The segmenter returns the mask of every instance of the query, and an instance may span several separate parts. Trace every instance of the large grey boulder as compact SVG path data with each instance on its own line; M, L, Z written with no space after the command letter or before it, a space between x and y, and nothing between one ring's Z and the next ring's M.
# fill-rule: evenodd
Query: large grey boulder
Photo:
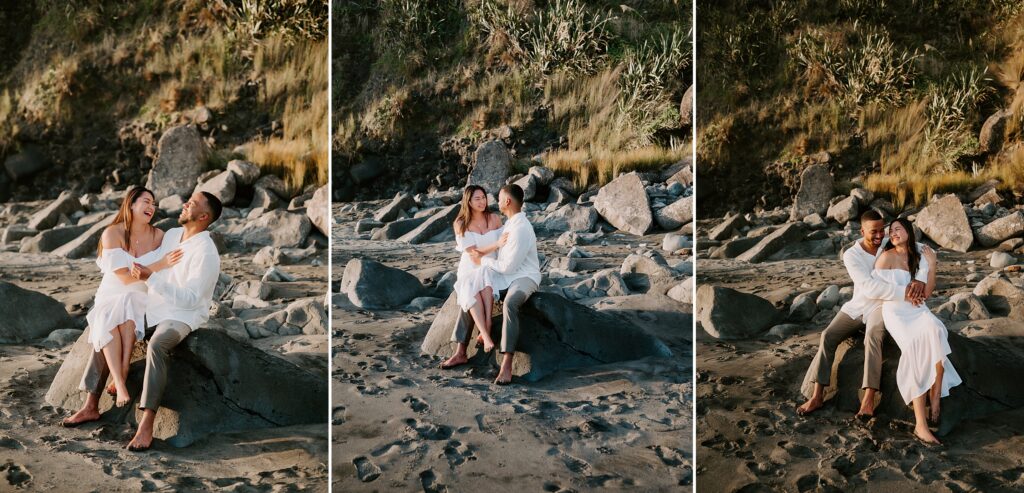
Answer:
M80 197L70 192L66 191L61 193L59 197L44 208L31 216L27 224L28 227L40 231L51 228L57 225L62 215L69 216L75 212L81 210Z
M398 218L399 214L415 205L415 201L412 194L405 192L398 192L392 201L374 213L374 220L384 223L391 222Z
M230 171L223 171L196 187L196 191L200 191L209 193L215 196L225 205L231 204L236 194L237 182L236 174Z
M833 179L826 164L815 164L805 168L801 175L801 182L791 210L790 219L794 221L802 220L805 216L816 213L822 216L826 214L833 191Z
M351 259L345 267L340 287L340 292L347 295L352 303L360 308L373 309L389 309L403 306L413 299L425 295L425 289L418 278L404 271L390 267L375 261L364 259Z
M972 293L981 299L988 311L998 316L1006 317L1020 321L1024 321L1024 289L1011 282L1003 273L983 278L975 287Z
M857 198L851 195L837 202L829 207L827 213L827 218L835 221L840 224L844 224L855 218L858 212L858 202Z
M483 187L489 194L497 196L500 189L505 183L508 178L511 164L511 156L503 142L498 139L482 143L477 149L474 156L474 164L467 181L467 185L478 185Z
M650 202L640 176L635 172L631 172L619 176L601 188L594 200L594 206L598 213L617 229L641 237L649 231L653 223L653 216L650 206Z
M113 221L116 215L112 213L104 219L94 224L87 230L75 239L59 247L51 252L52 255L73 259L95 256L98 250L99 242L103 232Z
M684 93L683 97L681 98L679 111L680 115L680 128L685 128L690 126L693 122L693 106L694 86L692 83Z
M736 340L757 337L776 324L781 318L781 313L768 301L758 296L723 287L701 284L697 292L697 318L706 332L713 337L725 340Z
M91 225L85 224L86 225L64 226L45 230L34 236L26 239L22 241L20 248L20 253L41 253L50 252L75 239L90 229Z
M371 234L371 239L376 240L392 240L400 238L420 226L430 218L429 216L423 216L399 220L388 223L377 229Z
M1010 238L1024 234L1024 212L1018 210L985 225L976 232L976 236L980 244L986 247L992 247Z
M524 201L528 202L532 202L537 193L538 185L537 177L530 174L528 174L512 183L522 188L524 195Z
M767 259L773 254L787 246L800 241L806 236L806 231L804 223L789 223L774 231L763 238L755 245L736 258L747 262L754 263L762 262Z
M552 232L560 232L571 231L581 233L586 233L592 231L598 220L598 214L595 208L573 204L566 204L547 215L545 219L537 227Z
M305 202L306 214L313 226L322 234L329 237L330 224L329 211L329 190L327 184L318 188L313 194L312 198Z
M17 343L46 337L51 331L71 327L73 322L62 303L44 294L22 288L14 284L4 281L0 281L0 343Z
M436 213L414 229L400 237L398 240L404 242L414 244L424 243L445 230L450 229L459 211L460 205L456 203L446 207Z
M689 224L693 218L694 197L684 197L661 209L655 213L656 220L660 227L665 230L674 230L679 228L685 224Z
M235 174L236 182L244 186L252 186L260 176L260 169L258 165L242 160L233 160L228 162L226 170Z
M1024 352L1017 341L1022 337L1017 323L1016 333L997 336L965 337L953 332L948 333L948 341L952 352L948 357L963 381L962 385L952 388L949 396L942 399L942 409L938 430L940 436L947 434L963 421L978 419L991 414L1024 406L1024 385L1019 376L1024 370ZM827 392L826 398L833 395L837 412L855 412L859 407L859 393L863 372L863 344L858 340L851 344L842 344L837 351L829 389L835 389L835 393ZM913 422L913 410L900 397L896 375L900 354L899 347L891 341L883 346L884 357L880 391L883 396L875 412L890 418ZM800 390L808 398L813 393L814 383L806 375ZM794 357L793 364L800 361L800 372L806 371L806 360Z
M949 301L941 305L935 312L938 317L954 322L969 320L982 320L991 318L991 315L980 298L976 295L969 292L959 293L952 296Z
M185 447L213 433L237 431L326 422L324 410L327 405L327 374L309 371L238 340L222 330L200 328L189 335L172 351L167 383L154 428L154 436L176 447ZM86 330L73 347L54 378L45 398L50 405L70 410L81 407L85 394L77 388L92 350ZM142 414L133 405L114 409L111 397L103 393L100 400L101 422L134 424ZM140 393L145 365L145 343L139 343L133 355L128 383L130 395L136 400Z
M303 214L290 213L283 210L275 210L264 213L255 220L243 222L227 229L226 234L238 236L247 244L252 245L286 247L297 247L304 243L312 227L308 218Z
M748 224L745 215L738 213L726 216L723 221L713 228L709 233L709 239L719 241L728 239L738 232Z
M20 242L24 238L31 237L37 235L39 231L20 224L13 224L4 229L2 235L0 235L0 244L7 244Z
M205 171L208 152L208 148L195 127L189 125L173 127L164 132L158 143L158 155L148 176L146 187L155 193L157 200L170 195L190 196L200 175Z
M925 234L942 247L961 252L966 252L973 242L974 235L963 207L956 195L948 194L929 204L917 214L915 225Z
M673 354L662 341L638 328L621 316L600 312L573 302L555 294L539 292L530 297L520 311L520 332L512 374L532 383L560 370L652 357L668 357ZM449 340L461 310L453 293L438 312L421 346L422 353L443 357L453 355L457 344ZM492 333L501 334L502 314L497 311L492 321ZM471 343L468 355L474 359L478 353L478 346ZM493 354L485 356L484 357L496 365Z

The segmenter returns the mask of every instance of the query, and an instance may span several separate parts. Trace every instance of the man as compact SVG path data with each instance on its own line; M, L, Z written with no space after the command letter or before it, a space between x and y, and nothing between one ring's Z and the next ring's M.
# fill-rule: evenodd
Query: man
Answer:
M881 306L883 301L904 299L916 305L923 302L929 267L923 264L912 282L903 290L872 277L875 260L881 252L886 229L882 216L877 211L869 210L860 216L863 238L844 252L842 261L854 283L854 296L841 307L840 311L821 335L819 348L805 376L805 382L813 382L813 392L807 401L796 409L799 415L807 415L824 405L824 388L829 385L836 351L840 343L860 329L865 329L865 354L862 387L865 391L857 416L873 416L875 397L879 387L883 359L882 350L886 333L883 322ZM922 252L930 257L934 254L929 247L922 246Z
M522 211L524 192L519 186L512 184L500 189L498 200L499 211L509 219L503 228L507 237L506 244L499 249L497 258L482 257L475 251L470 253L474 263L492 269L496 274L494 288L504 301L502 309L503 321L499 351L502 355L500 370L494 384L507 385L512 381L512 365L520 329L519 312L522 306L538 288L541 278L535 231ZM469 312L462 312L453 331L452 340L458 343L456 354L444 363L443 368L450 368L469 362L466 353L473 323Z
M191 332L207 321L220 269L220 263L218 251L208 231L209 225L218 219L222 210L222 204L215 196L206 192L195 192L184 205L178 221L182 227L169 230L165 235L163 246L174 250L171 267L156 272L136 263L131 270L132 276L147 283L149 294L146 316L147 327L155 327L148 344L143 388L139 401L139 407L143 413L137 432L127 446L130 451L145 451L151 446L153 438L153 426L167 379L169 353ZM94 352L82 381L81 389L88 392L84 407L64 423L73 426L99 419L98 401L109 373L102 354Z

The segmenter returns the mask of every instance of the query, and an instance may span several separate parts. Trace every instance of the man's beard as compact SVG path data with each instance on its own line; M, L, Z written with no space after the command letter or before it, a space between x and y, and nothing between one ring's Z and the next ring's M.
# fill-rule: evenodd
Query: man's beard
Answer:
M179 224L183 226L190 222L191 222L191 218L187 216L179 216L178 220Z

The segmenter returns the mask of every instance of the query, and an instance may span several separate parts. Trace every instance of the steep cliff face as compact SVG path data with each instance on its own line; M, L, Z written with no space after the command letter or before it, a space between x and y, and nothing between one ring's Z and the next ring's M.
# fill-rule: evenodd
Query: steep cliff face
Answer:
M684 94L691 83L691 1L475 0L334 1L333 89L334 121L332 146L335 200L388 198L400 190L422 192L464 185L478 144L494 139L503 140L512 154L514 171L526 172L532 159L543 153L573 152L561 175L601 174L592 163L604 156L642 149L677 149L690 146L690 123L678 113ZM657 165L678 160L678 152L663 152ZM634 158L621 169L645 166Z
M995 177L1007 188L1020 188L1021 139L1021 97L1018 92L1024 48L1020 2L968 0L953 2L899 2L802 0L791 2L702 1L698 1L698 163L700 216L788 205L796 192L800 172L809 165L826 162L841 188L858 182L896 202L923 203L933 192L965 190Z
M93 192L143 183L154 158L157 142L164 129L183 123L195 123L213 150L211 167L232 157L246 158L283 176L297 186L316 181L326 182L327 156L327 2L310 2L305 8L267 12L243 8L244 2L84 0L71 1L37 0L26 2L9 2L0 8L0 134L0 201L54 198L60 191Z

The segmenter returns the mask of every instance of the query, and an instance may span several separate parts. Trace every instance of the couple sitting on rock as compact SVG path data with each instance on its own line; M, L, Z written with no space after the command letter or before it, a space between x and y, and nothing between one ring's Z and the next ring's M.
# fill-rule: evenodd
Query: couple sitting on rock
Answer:
M511 184L503 187L498 194L498 210L509 219L503 227L500 217L488 210L487 190L477 185L470 185L464 190L459 213L454 223L457 250L462 253L454 287L461 314L453 331L452 340L458 343L456 353L440 365L445 370L468 363L467 348L474 323L480 333L477 340L487 354L497 346L502 355L500 370L495 382L499 385L509 384L512 379L512 364L520 329L519 311L528 298L538 289L541 278L535 231L523 212L524 192L518 185ZM502 308L503 321L500 341L496 344L491 330L492 311L495 300L503 299Z
M883 358L882 347L887 332L893 337L901 351L897 372L897 387L906 404L912 404L915 416L915 437L928 444L940 444L927 423L938 423L941 397L948 396L950 389L962 382L947 355L951 353L946 329L942 322L932 314L924 303L935 287L936 254L931 248L917 244L913 227L907 219L899 218L890 224L888 241L883 245L885 226L882 215L870 209L860 217L863 238L844 252L843 262L854 284L854 294L822 333L819 348L806 375L804 392L809 400L796 409L800 415L810 414L824 404L824 387L829 385L836 351L840 343L861 328L865 328L865 356L862 388L864 392L857 417L869 418L874 414L876 393L879 388ZM926 409L926 395L930 403L930 414Z
M94 348L79 388L88 393L81 410L60 423L65 427L73 427L100 419L99 400L109 374L114 382L105 390L115 397L115 406L122 407L130 403L131 397L126 384L131 356L136 340L144 337L147 327L154 327L148 346L142 392L138 404L143 413L137 432L126 448L133 451L143 451L151 447L155 417L167 379L169 352L207 319L220 269L219 253L207 229L220 215L223 206L217 196L199 190L185 203L178 220L182 227L164 232L150 224L156 211L156 199L151 191L142 187L134 187L128 191L111 225L102 233L97 263L104 274L96 294L94 305L87 315L89 329L88 340Z

